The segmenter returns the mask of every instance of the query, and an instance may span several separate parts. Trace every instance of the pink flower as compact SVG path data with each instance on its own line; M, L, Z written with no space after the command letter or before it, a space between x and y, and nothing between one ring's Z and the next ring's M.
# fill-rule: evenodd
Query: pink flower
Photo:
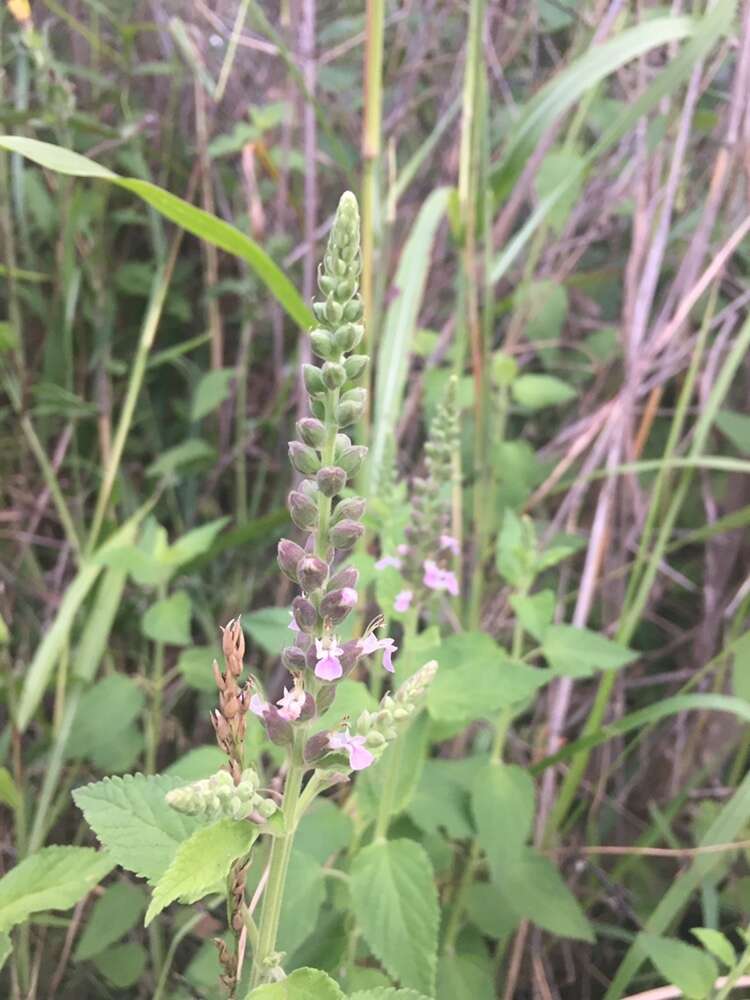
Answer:
M458 557L461 553L460 542L455 537L448 534L442 534L440 537L440 548L448 550L454 555Z
M324 680L332 681L341 677L344 672L339 658L344 652L343 648L338 645L335 637L321 639L315 638L317 663L314 672L317 677Z
M341 592L341 603L346 607L351 608L356 606L358 598L357 591L351 587L344 587Z
M263 700L259 694L255 693L251 697L249 704L249 708L253 713L262 718L265 712L269 707L269 703Z
M459 592L458 583L455 574L451 571L440 568L433 560L426 560L423 565L425 570L423 578L423 583L429 588L436 591L446 591L454 596L458 596Z
M298 633L301 631L294 617L294 613L291 609L289 613L291 617L290 625L289 623L288 628L294 632Z
M413 591L409 589L405 589L398 593L394 601L394 611L401 613L406 612L410 607L413 597Z
M398 555L403 557L407 555L409 551L409 545L402 543L397 546L397 551Z
M368 632L358 643L362 655L367 656L379 650L383 649L383 668L390 672L394 672L394 668L392 662L392 655L398 648L392 638L388 637L381 639L377 639L372 632Z
M299 717L304 706L306 696L304 690L296 686L290 690L285 687L283 697L276 702L279 709L279 715L284 719L288 721L296 721Z
M402 564L402 560L396 557L387 555L380 558L375 564L375 570L382 570L388 567L392 567L400 571Z
M355 771L363 770L371 765L374 761L374 756L365 746L365 737L360 735L352 736L347 728L342 731L329 734L328 741L330 747L335 750L345 750L348 754L350 767Z

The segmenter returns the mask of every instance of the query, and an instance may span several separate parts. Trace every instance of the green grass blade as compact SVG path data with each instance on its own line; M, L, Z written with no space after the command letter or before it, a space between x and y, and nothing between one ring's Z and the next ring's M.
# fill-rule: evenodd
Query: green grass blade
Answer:
M150 182L130 177L122 177L85 156L46 142L17 136L0 136L0 147L24 156L41 166L67 175L108 181L135 194L165 217L194 235L245 261L257 275L293 320L305 328L314 322L312 313L289 279L272 259L258 244L232 225L170 193Z

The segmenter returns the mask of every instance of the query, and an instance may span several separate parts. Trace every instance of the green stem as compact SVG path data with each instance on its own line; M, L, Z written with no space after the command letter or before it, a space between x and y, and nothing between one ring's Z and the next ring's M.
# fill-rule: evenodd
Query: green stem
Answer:
M258 943L255 951L251 979L251 988L258 986L263 980L265 972L272 963L272 958L275 948L289 862L295 834L303 773L303 766L295 761L290 764L285 787L282 813L285 825L284 835L273 838L269 866L269 875L263 898L263 907L258 932Z
M153 774L156 770L156 762L159 739L161 729L162 699L164 679L165 647L163 642L156 642L154 646L154 653L151 702L148 725L148 739L146 751L146 774ZM166 596L166 585L161 585L158 590L158 600L164 600Z
M726 981L716 994L715 1000L726 1000L750 964L750 946L749 944L738 960L734 968L727 977Z

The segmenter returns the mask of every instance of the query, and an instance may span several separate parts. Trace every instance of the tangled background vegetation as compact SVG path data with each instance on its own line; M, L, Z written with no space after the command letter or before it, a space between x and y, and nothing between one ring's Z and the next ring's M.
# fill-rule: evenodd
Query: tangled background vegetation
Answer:
M0 609L1 717L0 993L15 998L222 997L219 975L244 981L223 893L214 891L193 907L174 903L144 927L148 886L128 871L127 846L104 855L70 793L105 776L140 772L163 789L139 815L155 855L130 867L156 881L189 831L164 802L167 790L212 776L225 762L213 730L221 625L242 614L246 666L283 721L302 711L288 685L291 583L276 567L277 540L305 541L290 521L286 494L300 482L286 455L309 405L299 366L310 361L317 268L342 190L356 191L362 208L363 355L370 355L369 403L353 389L354 445L370 448L356 488L367 500L364 537L356 541L341 598L360 631L381 612L398 649L394 686L434 657L441 665L420 712L371 769L329 788L299 823L278 931L285 972L307 965L326 972L316 996L409 997L617 999L667 983L676 989L658 996L727 997L750 965L744 933L750 914L750 653L747 525L749 521L748 143L750 139L750 3L625 4L619 0L420 0L416 3L204 0L6 0L0 6L0 412ZM392 682L377 656L354 666L335 636L310 652L322 683L348 667L322 728L367 718ZM243 732L247 799L272 812L283 755L252 713ZM227 894L251 916L263 886L267 854L260 848L231 874ZM345 728L326 746L361 771L374 755ZM313 996L284 983L259 997ZM300 442L291 459L302 474L310 451ZM244 666L231 647L226 677ZM308 528L302 497L294 522Z

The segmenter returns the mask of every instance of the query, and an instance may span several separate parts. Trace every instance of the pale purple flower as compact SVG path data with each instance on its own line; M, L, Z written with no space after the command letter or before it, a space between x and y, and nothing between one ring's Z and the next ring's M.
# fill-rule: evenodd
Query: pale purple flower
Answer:
M388 637L381 639L377 639L373 633L369 632L358 643L360 649L361 655L367 656L379 650L383 650L383 667L389 672L394 672L394 668L392 662L392 655L398 648L392 638Z
M251 697L249 704L249 708L253 713L262 718L265 712L269 707L268 702L264 701L259 694L255 693Z
M294 612L290 610L289 615L290 613L291 619L288 628L294 632L298 633L301 631L296 621L294 616Z
M375 570L382 570L388 567L392 567L398 570L400 570L402 566L402 560L397 557L387 555L380 558L375 564Z
M460 543L454 536L447 534L442 534L440 537L440 548L448 550L455 556L459 556L461 553Z
M405 589L398 593L394 601L394 610L399 613L406 612L410 607L413 597L413 591L409 589Z
M374 761L374 756L365 746L365 737L361 735L352 736L347 728L342 731L329 734L328 741L330 747L335 750L345 750L348 754L350 767L355 771L363 770L371 765Z
M344 652L343 648L339 646L335 637L321 639L315 638L317 663L314 672L317 677L324 680L332 681L341 677L344 672L339 658Z
M279 715L284 719L288 721L296 721L299 717L304 706L306 697L304 690L295 685L291 690L284 688L283 697L276 702L279 709Z
M397 552L399 556L404 557L408 554L409 550L409 545L402 543L397 546Z
M424 570L423 583L429 588L436 591L446 591L454 596L458 596L459 591L457 578L452 571L440 568L433 560L426 560L424 563Z
M351 587L344 587L341 592L341 603L346 607L351 608L356 606L358 598L357 591Z

